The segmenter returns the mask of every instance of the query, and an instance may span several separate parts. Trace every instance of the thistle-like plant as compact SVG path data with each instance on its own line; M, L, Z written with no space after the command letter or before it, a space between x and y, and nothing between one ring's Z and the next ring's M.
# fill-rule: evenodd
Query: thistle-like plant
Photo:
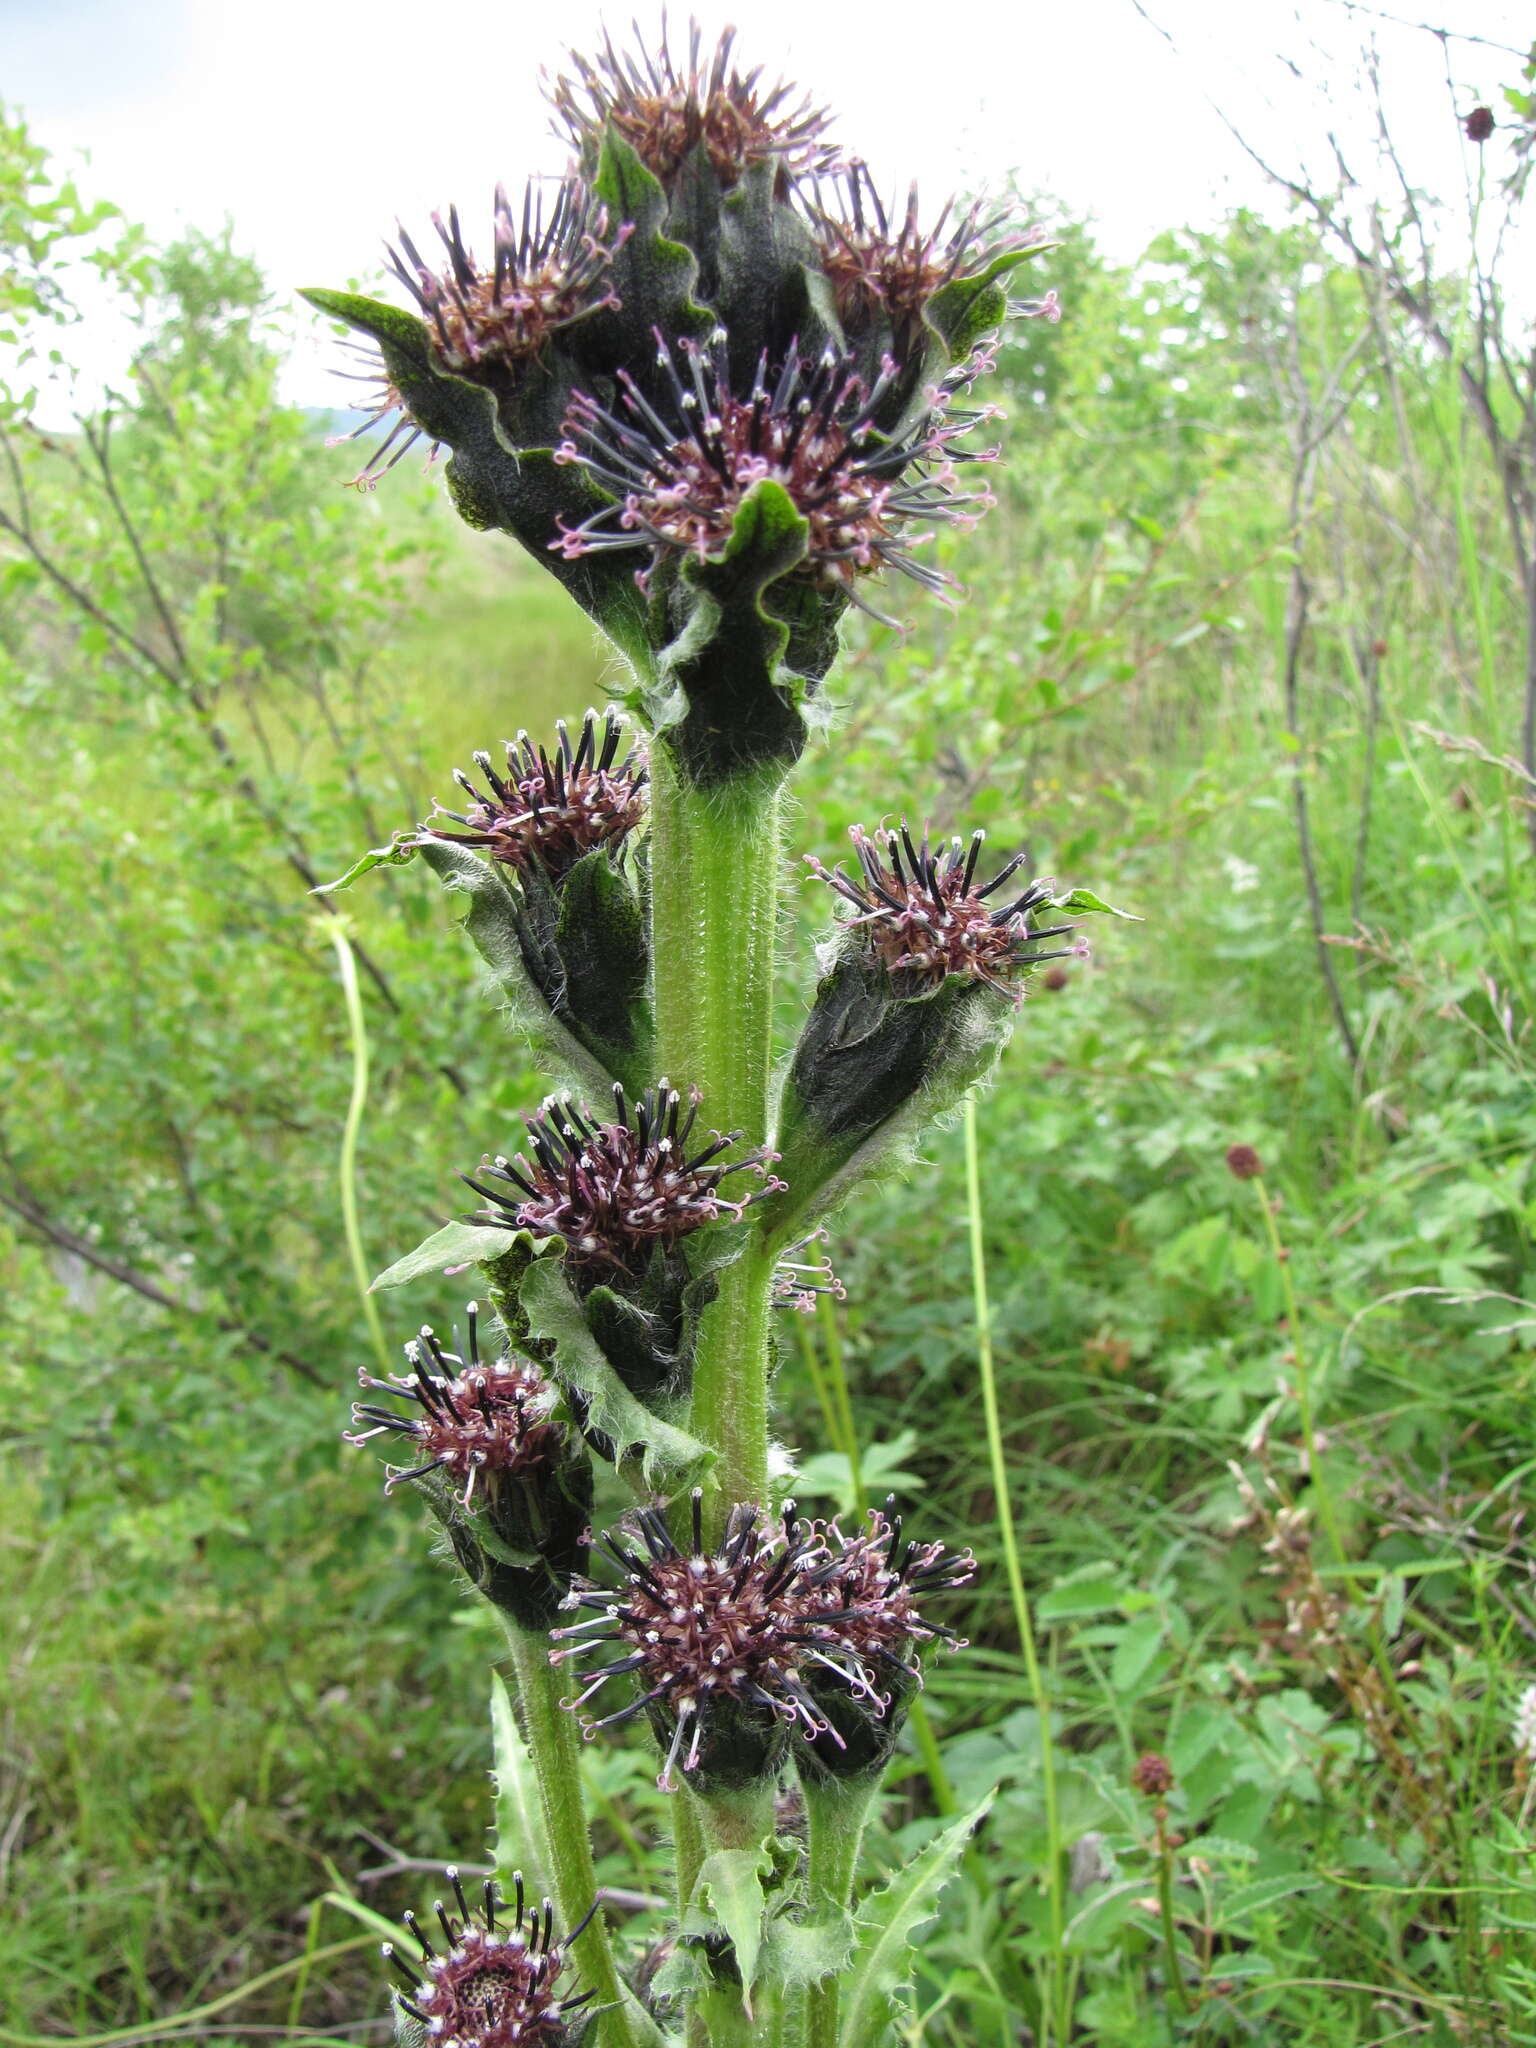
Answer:
M906 1532L890 1508L843 1527L797 1518L772 1451L770 1389L780 1312L843 1291L824 1258L802 1256L858 1183L907 1163L923 1130L987 1077L1036 964L1077 948L1071 917L1099 899L1020 877L1021 853L983 867L980 840L939 842L908 826L854 835L857 870L809 864L837 899L797 1044L775 1047L788 777L827 719L823 690L849 605L888 620L905 593L954 596L940 531L964 532L990 507L991 408L974 393L1008 317L1055 316L1054 296L1011 303L1007 280L1048 245L1001 213L886 206L864 165L841 155L814 100L737 63L731 35L672 48L658 41L576 60L549 93L571 160L563 181L514 207L498 188L484 255L452 209L429 240L401 229L390 262L408 305L319 290L307 295L375 350L383 444L362 478L371 483L414 436L447 451L446 480L462 517L520 542L601 628L624 665L615 708L544 745L522 733L456 776L461 797L352 870L420 858L448 886L500 999L548 1069L554 1092L465 1179L481 1203L381 1276L391 1284L478 1264L495 1336L473 1309L463 1345L420 1333L399 1376L366 1379L354 1435L396 1454L387 1489L425 1498L457 1564L506 1624L520 1742L499 1731L504 1803L523 1833L502 1851L546 1876L565 1925L583 1925L582 1993L556 1998L550 1937L468 1913L443 1917L447 1953L398 1964L401 2036L495 2047L528 2040L869 2047L898 2037L903 1938L960 1852L974 1815L942 1833L897 1885L855 1906L859 1841L933 1644L955 1644L942 1610L973 1561ZM649 1724L675 1817L677 1927L638 1995L596 1897L577 1763L582 1737ZM593 1460L612 1466L632 1505L592 1546ZM891 790L891 806L922 812L923 791Z

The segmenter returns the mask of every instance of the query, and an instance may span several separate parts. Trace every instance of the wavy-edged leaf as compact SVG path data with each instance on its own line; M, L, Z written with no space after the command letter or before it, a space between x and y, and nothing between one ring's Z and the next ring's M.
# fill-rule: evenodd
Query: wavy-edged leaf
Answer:
M761 1974L764 1981L777 1981L788 1987L809 1985L846 1970L856 1939L853 1916L849 1914L838 1920L792 1920L781 1914L771 1919L763 1942Z
M370 1293L407 1284L428 1275L440 1275L451 1269L494 1259L508 1251L522 1233L506 1228L453 1221L443 1227L372 1280Z
M695 1897L702 1898L707 1892L711 1913L731 1941L740 1978L742 2010L749 2021L753 2020L752 1988L756 1981L766 1907L763 1877L770 1864L761 1847L716 1850L707 1856L699 1871Z
M661 684L648 706L655 726L692 782L703 787L773 764L786 769L804 749L807 728L798 704L807 682L783 665L791 634L789 623L771 614L764 601L770 587L805 560L810 527L782 485L766 477L747 491L736 510L729 539L719 558L685 563L681 578L694 597L689 623L661 657Z
M857 1917L857 1944L842 1989L839 2048L888 2048L892 2027L901 2008L899 1993L911 1974L911 1937L916 1927L935 1912L940 1892L951 1876L970 1837L993 1804L991 1792L982 1802L928 1843L924 1849L860 1907Z
M976 983L955 977L930 995L909 999L893 998L883 963L854 946L842 949L821 984L785 1080L776 1142L788 1191L763 1203L762 1216L776 1243L789 1242L842 1203L865 1181L898 1172L910 1164L927 1129L953 1114L969 1090L988 1076L1013 1028L1015 1011L1006 999Z
M968 357L980 337L1002 326L1008 311L1008 295L1002 280L1019 265L1045 252L1055 244L1048 241L1000 252L973 275L955 279L935 293L924 309L925 323L941 336L953 363Z
M535 1259L520 1283L519 1304L533 1338L551 1346L555 1377L584 1403L586 1426L612 1441L619 1463L639 1456L644 1483L658 1490L695 1483L713 1460L713 1453L674 1422L657 1414L627 1390L596 1342L556 1257Z

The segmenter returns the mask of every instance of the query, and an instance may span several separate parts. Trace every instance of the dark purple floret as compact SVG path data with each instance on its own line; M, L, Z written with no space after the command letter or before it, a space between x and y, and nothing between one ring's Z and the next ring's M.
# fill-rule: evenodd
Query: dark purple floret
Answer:
M452 373L497 388L508 389L553 334L600 308L617 306L610 275L612 260L632 229L627 225L610 227L609 215L573 178L562 183L546 220L543 194L528 186L518 218L503 187L497 186L493 218L493 252L489 267L482 270L465 241L456 208L432 219L447 259L435 270L401 228L398 248L388 248L390 268L418 303L440 363Z
M949 975L966 975L1018 1003L1022 992L1013 984L1025 971L1045 961L1084 954L1082 945L1041 951L1042 942L1068 935L1075 928L1068 924L1036 925L1032 919L1051 904L1054 883L1038 878L1015 897L995 905L989 901L1024 865L1025 855L1017 854L989 881L978 886L975 873L986 834L977 830L968 847L957 837L935 848L926 833L916 842L905 822L897 832L882 828L872 837L859 826L851 830L862 873L851 878L840 864L829 871L816 856L805 856L811 870L855 908L856 916L844 921L846 930L862 929L870 946L883 959L901 993L912 994L940 986Z
M667 185L701 145L723 187L734 185L746 169L759 162L775 161L786 181L801 172L830 170L838 154L823 138L828 116L806 97L791 105L794 88L782 82L765 88L760 66L744 74L731 62L736 30L727 27L706 59L699 23L690 21L686 66L673 61L663 21L661 47L642 43L637 27L635 48L620 53L606 33L602 52L595 61L571 52L574 77L559 77L545 85L556 119L556 132L587 159L600 147L603 131L611 125L662 183Z
M664 1080L630 1104L622 1087L615 1084L616 1121L604 1122L569 1095L548 1097L537 1113L526 1117L530 1151L482 1163L482 1171L495 1186L464 1176L502 1218L542 1236L560 1235L576 1265L641 1275L654 1251L670 1252L681 1239L725 1214L739 1219L752 1203L784 1187L768 1170L774 1155L758 1148L728 1162L723 1157L743 1134L713 1132L691 1151L700 1098L696 1090L684 1114L682 1096ZM763 1186L736 1200L721 1191L727 1176L743 1172L758 1174Z
M505 744L506 769L499 773L487 751L472 756L487 786L480 789L465 772L455 770L454 779L472 801L464 814L438 807L419 831L430 837L484 849L494 861L520 870L536 859L553 879L561 879L589 850L620 845L644 814L647 774L645 749L634 745L619 759L625 726L612 711L601 721L589 710L574 744L564 721L558 722L556 748L535 747L526 731ZM433 821L439 817L464 829L445 830Z
M486 1880L479 1910L472 1912L456 1866L445 1870L458 1910L458 1917L439 1899L433 1904L437 1926L429 1937L414 1912L401 1915L421 1958L409 1960L391 1941L382 1944L382 1954L401 1982L394 1995L405 2012L423 2027L435 2048L559 2048L575 2040L596 1990L561 1996L556 1985L565 1968L567 1953L595 1916L596 1905L561 1943L553 1939L553 1902L530 1908L520 1871L513 1874L514 1898L510 1911L494 1879Z
M782 367L773 370L764 355L745 397L731 391L724 334L704 345L683 339L676 353L656 335L665 395L653 406L627 371L620 370L617 411L578 391L571 400L556 461L581 465L615 501L550 543L568 559L615 549L648 548L652 559L640 582L670 553L708 562L724 553L741 500L765 478L780 484L809 526L808 553L800 573L859 602L857 583L871 573L893 568L930 589L946 593L954 579L911 552L934 537L913 527L934 521L969 529L995 502L987 490L964 488L959 465L996 455L955 445L986 413L951 414L948 399L967 379L959 376L932 394L932 406L918 430L893 443L873 423L899 372L890 358L869 385L849 357L830 350L813 362L792 346Z
M361 1385L405 1404L400 1410L362 1401L353 1406L354 1429L344 1439L356 1446L382 1436L403 1438L417 1464L390 1470L385 1488L440 1472L462 1485L462 1504L469 1507L475 1490L498 1474L532 1478L556 1466L562 1453L566 1430L549 1418L556 1392L533 1364L509 1355L489 1362L481 1359L478 1338L478 1304L467 1306L467 1357L445 1349L428 1326L404 1348L411 1371L381 1380L360 1370Z
M1488 140L1494 132L1496 124L1492 109L1485 105L1480 105L1473 108L1464 120L1464 131L1468 139L1479 146Z

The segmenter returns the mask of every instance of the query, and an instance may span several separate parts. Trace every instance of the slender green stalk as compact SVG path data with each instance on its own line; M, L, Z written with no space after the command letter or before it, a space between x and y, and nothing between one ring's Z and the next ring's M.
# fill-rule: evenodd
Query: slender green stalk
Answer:
M701 1090L707 1122L720 1130L738 1129L749 1146L767 1142L772 1055L772 999L776 943L782 808L778 782L745 777L739 785L701 791L684 780L662 743L652 761L652 922L658 1067L675 1086ZM721 1275L720 1295L703 1317L695 1354L691 1429L718 1454L710 1521L718 1528L730 1503L767 1498L769 1320L773 1261L755 1244Z
M1331 1496L1318 1455L1309 1371L1289 1252L1281 1243L1274 1208L1261 1175L1255 1175L1253 1184L1282 1289L1302 1434L1307 1460L1308 1476L1317 1499L1335 1563L1345 1563L1346 1555Z
M1169 1994L1181 2012L1187 2014L1193 2010L1188 1988L1185 1983L1178 1945L1172 1885L1173 1879L1173 1851L1168 1837L1166 1808L1159 1806L1157 1813L1158 1895L1159 1915Z
M504 1622L516 1682L515 1701L522 1732L528 1743L538 1784L560 1915L568 1928L584 1918L596 1897L597 1883L588 1834L579 1767L580 1740L574 1716L560 1706L561 1681L550 1665L548 1638ZM638 2039L627 1994L619 1979L604 1915L599 1911L581 1941L585 1979L598 1990L598 2004L615 2006L601 2021L604 2048L637 2048Z
M393 1366L376 1302L370 1291L369 1267L362 1240L357 1199L356 1171L358 1142L367 1101L369 1081L369 1050L354 953L340 919L329 920L329 932L337 957L347 1017L353 1065L352 1084L340 1155L339 1182L343 1221L351 1265L380 1369L387 1375Z
M1008 1482L992 1348L982 1220L975 1097L967 1097L964 1112L965 1169L979 1368L999 1534L1029 1689L1037 1714L1048 1848L1047 1877L1052 1949L1048 1979L1057 2048L1070 2039L1071 2017L1062 1968L1065 1906L1054 1747L1050 1724L1050 1702L1038 1656L1031 1615L1023 1579Z

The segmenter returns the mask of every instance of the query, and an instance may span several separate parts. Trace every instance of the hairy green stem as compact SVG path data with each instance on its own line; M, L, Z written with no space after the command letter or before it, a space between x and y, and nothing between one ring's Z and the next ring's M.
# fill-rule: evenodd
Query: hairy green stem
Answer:
M576 1925L591 1908L597 1889L579 1770L580 1739L574 1716L560 1705L561 1681L550 1665L548 1637L504 1623L516 1680L515 1703L522 1732L528 1743L536 1775L561 1918L566 1928ZM619 1978L604 1916L600 1910L580 1942L584 1979L598 1990L598 2004L615 2006L600 2022L602 2048L639 2048L630 1999Z
M699 1088L708 1126L741 1132L745 1145L763 1145L768 1134L782 806L779 782L754 776L703 791L681 775L664 742L654 749L652 764L652 928L658 1068L679 1089ZM755 1246L722 1273L719 1297L702 1318L694 1362L691 1428L717 1455L710 1519L717 1528L731 1503L765 1500L767 1489L769 1319L773 1261Z
M991 1336L982 1217L976 1111L974 1096L967 1098L964 1111L965 1173L979 1368L999 1536L1030 1693L1037 1712L1047 1839L1047 1882L1052 1943L1048 1975L1049 1993L1043 2004L1053 2013L1055 2042L1063 2045L1070 2037L1072 2021L1063 1977L1065 1908L1054 1746L1050 1722L1050 1702L1040 1665L1029 1604L1024 1584L1013 1516L1002 1433Z
M840 1920L850 1906L863 1834L880 1792L880 1772L858 1778L804 1784L808 1834L807 1906L812 1920ZM807 1992L805 2048L837 2048L841 1981L835 1974L810 1985Z
M692 1795L684 1788L674 1795L671 1806L674 1831L675 1880L678 1908L678 1920L680 1925L692 1899L706 1851L702 1823Z

